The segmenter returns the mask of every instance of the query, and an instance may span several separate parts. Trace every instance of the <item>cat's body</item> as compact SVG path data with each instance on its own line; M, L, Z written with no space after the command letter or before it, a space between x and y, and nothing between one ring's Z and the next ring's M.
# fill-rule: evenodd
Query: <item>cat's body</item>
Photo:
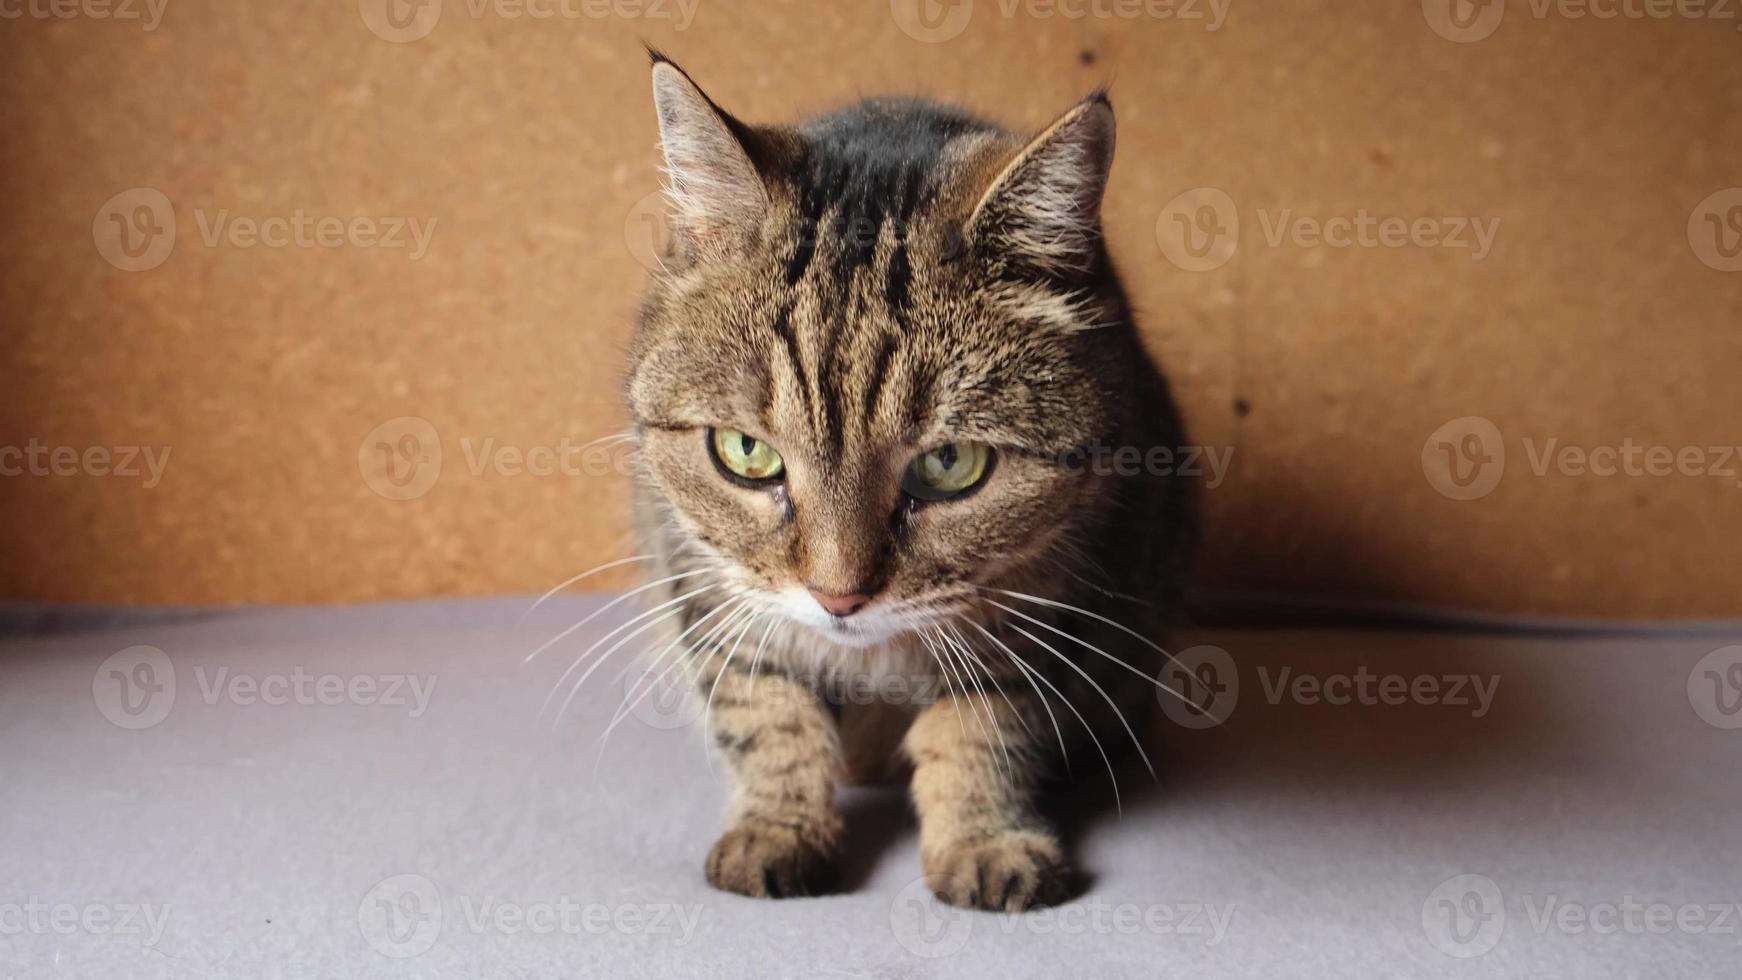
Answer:
M791 129L748 127L718 109L674 66L656 57L653 76L679 229L667 269L652 280L631 356L629 400L641 446L636 512L643 549L659 557L658 594L676 643L668 665L694 679L734 785L729 828L708 856L707 877L718 887L751 895L790 895L815 887L838 855L842 824L832 805L837 781L911 770L926 874L939 895L958 904L1013 910L1063 897L1065 869L1057 842L1034 806L1038 786L1066 757L1076 773L1094 772L1143 722L1190 556L1190 505L1182 482L1133 463L1133 455L1184 444L1165 383L1143 350L1099 235L1098 206L1112 152L1112 111L1102 95L1086 101L1030 142L957 110L915 100L871 100Z

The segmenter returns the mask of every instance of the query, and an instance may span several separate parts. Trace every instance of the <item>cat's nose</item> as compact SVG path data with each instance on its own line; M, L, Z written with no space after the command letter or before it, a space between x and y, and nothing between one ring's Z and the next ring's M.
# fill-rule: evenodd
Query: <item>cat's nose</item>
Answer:
M872 595L860 592L843 595L827 592L812 586L808 586L809 593L825 611L834 616L843 617L852 615L871 601Z

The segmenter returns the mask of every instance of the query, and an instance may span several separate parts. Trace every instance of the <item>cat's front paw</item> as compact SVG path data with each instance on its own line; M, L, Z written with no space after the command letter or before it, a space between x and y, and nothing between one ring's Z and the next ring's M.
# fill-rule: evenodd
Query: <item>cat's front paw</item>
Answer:
M940 900L956 906L993 911L1018 912L1035 907L1059 904L1070 896L1070 874L1056 840L1039 832L1008 832L989 837L952 844L924 857L927 882Z
M726 831L713 846L707 859L706 876L710 884L722 890L754 897L782 898L823 893L833 884L834 870L833 855L817 842L811 841L786 826L757 822L745 822Z

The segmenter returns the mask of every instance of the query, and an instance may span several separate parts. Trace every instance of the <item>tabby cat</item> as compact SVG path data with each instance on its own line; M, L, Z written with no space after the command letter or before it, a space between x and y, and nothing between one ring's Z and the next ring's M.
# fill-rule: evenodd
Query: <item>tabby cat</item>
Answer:
M794 126L746 125L719 107L675 64L655 53L651 73L673 214L674 237L642 306L625 387L638 441L637 522L643 550L657 557L656 595L673 631L669 663L693 681L732 785L728 827L705 860L706 877L718 889L779 898L828 888L844 831L834 800L839 782L909 775L927 882L942 900L1011 912L1067 899L1070 879L1059 842L1036 800L1050 776L1091 760L1097 773L1120 744L1139 740L1191 549L1190 494L1181 480L1113 465L1115 449L1181 446L1178 420L1163 379L1142 346L1101 237L1099 210L1114 150L1114 115L1105 93L1095 93L1029 140L954 108L916 99L871 99Z

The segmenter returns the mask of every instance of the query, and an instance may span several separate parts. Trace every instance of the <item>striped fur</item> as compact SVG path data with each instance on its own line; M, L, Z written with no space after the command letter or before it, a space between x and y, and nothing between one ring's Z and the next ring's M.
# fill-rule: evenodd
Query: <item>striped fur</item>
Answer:
M652 278L632 348L627 394L639 439L638 532L672 582L657 591L678 602L676 660L709 699L709 728L735 784L729 828L708 857L706 875L718 888L777 897L821 888L842 842L833 796L838 780L910 773L926 873L940 897L969 906L1017 910L1065 895L1063 856L1036 807L1036 792L1066 754L1081 773L1141 722L1164 628L1177 608L1191 549L1189 493L1176 478L1113 475L1060 461L1089 446L1176 447L1183 441L1165 383L1142 347L1100 235L1098 209L1113 151L1113 111L1104 94L1093 95L1032 139L1020 137L960 110L914 99L872 99L793 127L750 126L725 113L671 63L655 56L654 85L677 228L663 270ZM956 499L926 503L901 494L901 473L918 452L964 440L995 446L994 470L981 487ZM775 445L787 464L782 483L753 489L724 478L711 459L706 434L713 427L741 430ZM823 613L806 590L875 595L865 610L843 620Z

